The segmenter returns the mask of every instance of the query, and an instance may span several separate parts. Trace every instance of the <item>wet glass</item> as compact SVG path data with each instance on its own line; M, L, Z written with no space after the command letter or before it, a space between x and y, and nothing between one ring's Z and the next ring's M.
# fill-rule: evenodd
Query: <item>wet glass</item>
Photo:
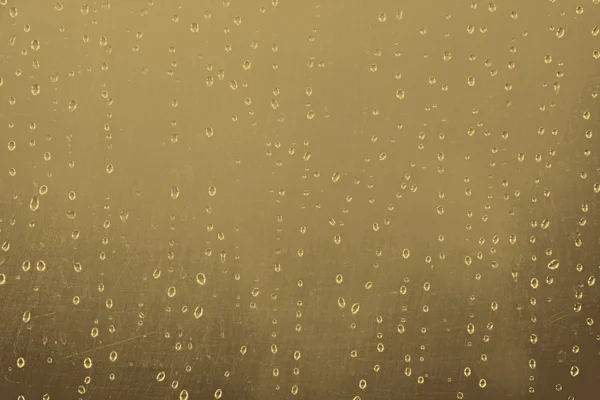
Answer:
M589 400L597 397L600 356L599 230L600 202L600 0L479 1L473 0L355 1L223 0L215 1L101 0L90 2L0 0L0 215L0 398L23 400L92 399L433 399L544 399Z

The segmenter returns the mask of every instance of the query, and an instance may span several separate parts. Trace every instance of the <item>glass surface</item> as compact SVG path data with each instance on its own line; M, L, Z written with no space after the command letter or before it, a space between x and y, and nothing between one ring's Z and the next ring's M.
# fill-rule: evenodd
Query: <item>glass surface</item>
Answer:
M24 400L97 399L428 399L597 399L600 383L600 295L596 279L600 266L600 125L600 0L396 1L184 0L0 1L0 200L0 398Z

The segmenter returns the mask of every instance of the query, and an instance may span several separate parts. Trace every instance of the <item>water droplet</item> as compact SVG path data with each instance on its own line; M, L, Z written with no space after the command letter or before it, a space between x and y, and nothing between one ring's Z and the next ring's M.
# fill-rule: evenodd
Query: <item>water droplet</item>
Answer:
M82 264L79 262L73 262L73 267L76 273L77 272L81 272L82 270Z
M47 266L44 260L38 260L36 264L36 267L37 271L41 272L45 271Z
M575 377L578 376L580 371L578 366L574 365L572 367L571 365L570 372L571 376Z
M467 326L467 332L472 335L475 331L475 327L473 323L469 323Z
M30 205L29 206L31 211L34 211L38 210L40 204L38 196L33 196L30 201Z
M196 282L200 285L205 285L206 281L206 277L204 273L198 273L196 276Z
M548 263L547 267L552 270L556 270L559 266L559 261L555 259Z
M405 249L402 251L402 255L404 259L408 259L410 256L410 251L409 249Z

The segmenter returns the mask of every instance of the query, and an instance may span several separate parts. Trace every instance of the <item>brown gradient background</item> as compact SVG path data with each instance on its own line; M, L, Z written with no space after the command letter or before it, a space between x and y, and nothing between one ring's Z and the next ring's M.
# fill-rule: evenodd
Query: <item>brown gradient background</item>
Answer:
M222 393L222 399L597 399L600 355L598 271L600 260L598 225L600 194L599 124L600 52L600 5L598 1L382 1L157 1L33 2L0 0L0 243L0 398L5 399L213 399ZM561 262L557 270L546 267L552 259ZM199 272L207 277L204 286L196 283Z

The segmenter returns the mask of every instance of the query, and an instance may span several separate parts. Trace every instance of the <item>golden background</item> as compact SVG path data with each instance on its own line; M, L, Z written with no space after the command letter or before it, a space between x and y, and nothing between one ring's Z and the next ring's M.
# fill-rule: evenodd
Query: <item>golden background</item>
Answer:
M13 399L492 399L516 398L585 400L597 398L600 352L598 272L600 261L598 226L600 195L597 92L600 88L600 0L471 1L467 0L357 1L226 0L222 1L101 0L86 3L0 0L0 134L5 144L0 155L0 398Z

